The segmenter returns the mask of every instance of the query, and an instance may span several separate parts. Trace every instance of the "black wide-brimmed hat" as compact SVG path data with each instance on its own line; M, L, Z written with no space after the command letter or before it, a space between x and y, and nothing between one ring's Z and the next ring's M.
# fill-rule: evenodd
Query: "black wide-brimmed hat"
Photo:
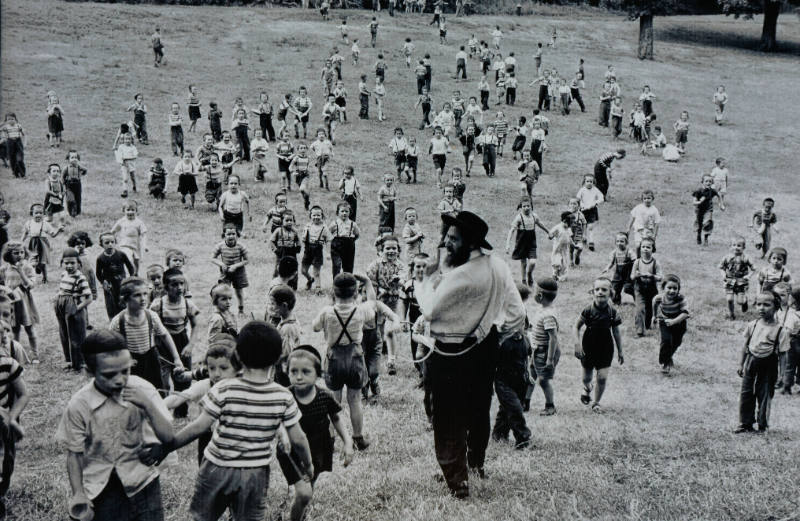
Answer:
M463 237L469 240L470 243L489 250L493 249L491 245L486 240L486 236L488 232L488 225L484 220L474 213L467 211L460 211L455 217L448 214L442 214L442 220L446 225L458 227Z

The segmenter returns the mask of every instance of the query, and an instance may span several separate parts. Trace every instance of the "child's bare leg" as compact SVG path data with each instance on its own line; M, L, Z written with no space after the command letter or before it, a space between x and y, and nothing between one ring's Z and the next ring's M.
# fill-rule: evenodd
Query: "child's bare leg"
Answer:
M350 417L352 429L352 437L362 437L363 421L363 416L361 398L361 393L360 389L351 389L347 388L347 399L349 407Z
M526 268L525 272L526 284L533 287L534 281L534 270L536 263L534 259L528 259Z
M742 311L743 312L747 312L748 308L748 303L747 294L745 293L741 293L737 295L737 300L741 307Z
M317 289L321 289L321 272L320 267L314 266L312 266L311 272L313 277L315 281L315 288Z
M190 194L191 206L193 209L195 206L196 197L195 194Z
M242 313L244 308L244 292L243 288L236 288L235 291L236 296L238 303L238 309L240 313Z
M609 369L609 368L597 369L596 386L594 392L594 403L598 405L600 401L605 390Z
M29 326L24 326L26 334L28 338L29 344L31 348L32 354L32 358L37 359L39 355L38 348L38 344L33 325Z
M295 490L295 496L290 515L290 521L302 521L305 516L306 510L312 498L313 490L312 484L304 480L301 480L294 484Z
M729 318L733 319L734 317L735 319L735 302L734 295L729 293L726 297L729 313Z
M539 378L539 385L543 392L545 399L545 408L549 408L554 407L554 390L551 378Z
M393 332L386 332L384 340L386 345L387 353L387 359L388 374L392 375L396 373L395 363L396 359L396 355L395 338Z
M527 259L521 259L520 261L520 265L522 282L523 284L527 284Z

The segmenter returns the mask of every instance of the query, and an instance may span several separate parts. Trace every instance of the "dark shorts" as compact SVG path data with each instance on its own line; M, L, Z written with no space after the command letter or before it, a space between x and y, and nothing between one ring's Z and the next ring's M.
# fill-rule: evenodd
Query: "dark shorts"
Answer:
M610 328L587 328L584 333L582 340L582 344L584 356L580 364L586 369L604 369L610 367L613 360L614 348L614 343Z
M279 172L284 173L289 173L290 163L292 163L288 160L280 158L278 158L278 168Z
M326 357L326 365L324 373L324 377L326 385L330 390L335 391L341 390L345 386L353 390L359 390L365 385L367 378L367 372L362 347L358 344L348 344L346 345L337 345L329 348Z
M436 168L444 170L446 163L446 158L447 160L446 154L433 154L432 159L433 157L433 162Z
M92 500L95 514L94 519L98 521L117 520L164 521L164 516L159 478L154 479L140 491L131 497L127 496L116 471L112 471L111 477L102 492Z
M239 468L218 466L205 459L198 470L193 495L189 509L192 518L196 521L218 521L229 507L237 519L248 520L263 519L266 513L266 493L269 483L269 466Z
M726 294L747 294L749 287L749 281L744 278L736 279L738 278L725 278L725 290Z
M195 121L201 118L200 107L191 105L188 107L188 111L189 117L191 121Z
M240 289L248 287L249 285L244 265L235 270L231 273L227 273L227 272L222 275L222 280L227 283L230 283L234 289Z
M683 144L687 143L688 139L688 131L684 130L680 130L676 132L676 141L679 143Z
M544 380L547 379L551 379L554 377L555 369L560 358L560 350L557 349L554 354L553 361L553 365L550 369L546 367L547 351L547 347L539 348L533 352L532 363L538 379Z
M399 168L403 166L407 163L407 157L405 153L403 152L402 152L395 153L394 159L395 165L398 169Z
M306 433L311 454L311 458L314 468L314 474L312 482L323 472L330 472L332 469L334 445L334 440L327 430L316 436ZM281 451L277 451L276 458L279 464L288 484L292 485L304 479L300 472L300 457L293 449L290 454Z
M318 268L323 265L323 244L308 244L305 246L301 262L302 266L314 266Z
M178 192L184 195L197 193L198 189L196 182L195 176L190 175L186 174L180 174L179 177Z
M585 210L581 210L586 220L587 224L595 223L599 221L599 216L597 207L593 207L593 208Z

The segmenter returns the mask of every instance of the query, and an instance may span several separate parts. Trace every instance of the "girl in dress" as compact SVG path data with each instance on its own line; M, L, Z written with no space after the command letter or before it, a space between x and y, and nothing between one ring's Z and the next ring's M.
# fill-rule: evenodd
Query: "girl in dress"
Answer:
M30 214L32 217L25 225L23 235L21 242L25 244L31 256L31 263L34 267L36 272L42 274L42 283L47 283L47 265L50 260L50 245L48 236L54 237L60 233L64 228L63 224L56 228L44 219L44 208L42 204L36 203L30 207Z
M48 136L50 147L59 147L62 141L63 123L63 110L60 104L59 100L54 91L48 91L48 104L47 108L48 120Z
M14 309L12 327L15 340L19 342L21 329L24 328L31 348L33 363L38 363L39 359L37 339L34 330L34 325L39 323L39 315L31 291L34 284L35 271L27 259L28 254L22 241L9 241L4 247L2 253L3 262L0 266L0 283L9 288L14 298L13 305Z

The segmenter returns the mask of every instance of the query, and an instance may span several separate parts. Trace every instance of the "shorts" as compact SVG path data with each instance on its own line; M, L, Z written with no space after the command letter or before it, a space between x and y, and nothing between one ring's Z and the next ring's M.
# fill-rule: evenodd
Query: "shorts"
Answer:
M281 173L288 173L290 168L290 160L279 158L278 159L278 171Z
M582 212L586 220L587 224L595 223L599 221L599 216L597 207L593 207L593 208L582 210Z
M687 143L688 139L688 131L686 130L678 130L676 133L676 142L683 144Z
M196 182L195 176L186 174L180 174L179 179L178 189L177 191L183 195L191 194L192 195L196 193L198 189Z
M725 294L747 294L749 287L749 281L744 278L725 278Z
M231 284L234 289L242 289L248 287L249 285L246 273L244 266L238 268L231 273L223 273L221 278L223 282Z
M330 472L332 469L334 446L334 440L327 430L315 436L306 433L310 450L312 463L314 467L314 474L312 478L312 484L321 472ZM293 449L290 454L281 451L277 452L276 457L279 464L288 484L293 485L305 478L299 472L301 458Z
M326 357L326 364L324 375L326 386L333 391L340 391L345 385L350 390L359 390L367 383L367 371L362 348L360 344L352 343L353 344L339 345L329 347Z
M407 157L405 153L403 152L397 152L396 154L395 152L394 162L396 167L399 168L407 164Z
M188 108L188 112L190 120L193 121L199 120L201 118L200 107L194 105L190 105Z
M323 246L320 242L319 244L306 244L301 261L302 266L313 266L319 269L323 264Z
M444 170L446 163L446 154L433 154L432 159L433 157L433 162L436 168Z
M533 366L538 379L543 380L548 380L554 378L555 369L560 358L560 350L556 349L553 358L553 365L550 369L546 367L546 363L548 346L540 346L542 347L537 347L533 354L532 361Z
M230 507L235 519L245 521L255 521L264 519L266 512L267 489L269 484L269 466L239 468L218 466L206 459L199 468L195 483L194 492L189 508L192 518L196 521L216 521L222 517L226 510Z
M330 159L330 156L326 155L322 155L317 158L315 164L316 165L318 169L322 170L328 163Z
M299 171L295 173L295 181L298 186L306 180L309 176L309 175L308 171L301 172Z
M582 367L586 369L604 369L610 367L613 360L614 348L614 342L610 328L587 328L584 332L582 340L582 344L584 356L581 362Z

